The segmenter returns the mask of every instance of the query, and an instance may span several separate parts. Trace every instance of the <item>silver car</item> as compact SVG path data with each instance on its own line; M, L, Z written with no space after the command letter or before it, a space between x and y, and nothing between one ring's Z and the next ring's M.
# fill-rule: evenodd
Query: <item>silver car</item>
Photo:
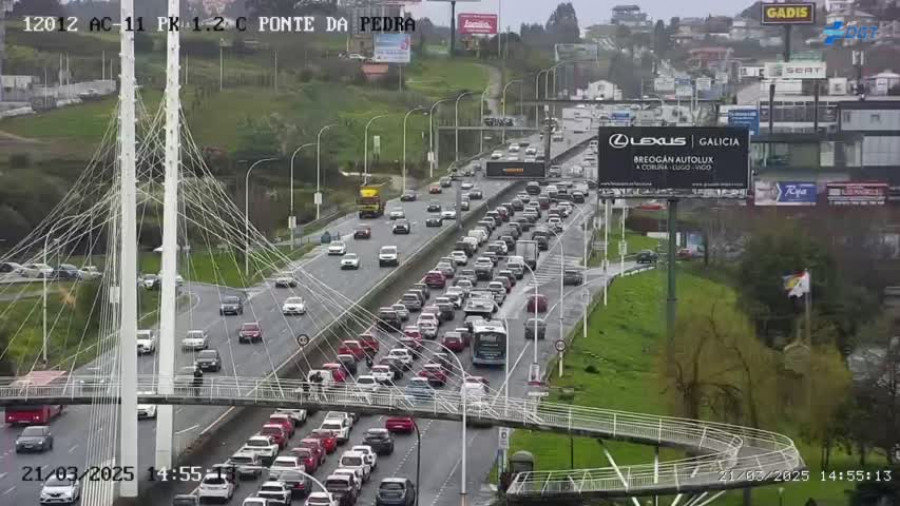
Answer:
M40 504L72 504L78 501L81 495L81 484L77 477L73 474L68 474L62 478L53 473L44 483L40 493Z
M192 330L187 333L185 338L182 341L182 348L185 350L192 350L194 351L207 349L209 345L208 333L204 330Z

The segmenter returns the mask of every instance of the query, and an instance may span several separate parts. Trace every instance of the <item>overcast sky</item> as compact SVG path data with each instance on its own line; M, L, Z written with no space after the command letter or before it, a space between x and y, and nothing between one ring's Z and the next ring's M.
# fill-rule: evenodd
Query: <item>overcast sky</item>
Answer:
M575 8L580 28L608 20L613 6L623 4L637 4L654 19L662 19L667 22L672 16L689 17L704 17L709 14L720 15L735 15L754 2L751 0L570 0ZM501 25L517 31L522 22L544 24L561 0L502 0ZM411 8L417 17L429 17L437 24L448 26L450 15L450 2L423 0L421 6ZM499 0L485 0L470 2L463 0L457 0L457 13L470 12L482 12L497 13Z

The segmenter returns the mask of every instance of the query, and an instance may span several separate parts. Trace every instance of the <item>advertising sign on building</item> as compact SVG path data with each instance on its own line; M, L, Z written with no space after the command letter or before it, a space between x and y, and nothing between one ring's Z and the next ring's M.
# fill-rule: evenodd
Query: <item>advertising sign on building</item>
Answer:
M759 133L760 121L759 112L756 108L748 109L732 109L727 112L728 121L728 125L734 127L739 127L748 129L751 135L758 135Z
M809 61L789 62L766 62L765 67L766 77L770 79L825 79L827 67L825 62Z
M654 90L657 92L675 92L675 79L671 77L658 77L654 79Z
M374 35L374 60L379 62L388 63L409 63L411 60L411 40L409 34L399 33L379 33Z
M697 91L709 91L712 87L712 79L707 77L701 78L696 78L696 87Z
M816 2L804 2L772 3L761 3L762 11L761 24L815 24Z
M764 73L763 67L759 66L741 66L739 69L739 77L743 79L744 78L754 78L761 77Z
M675 83L675 90L676 96L681 97L691 97L693 94L693 89L692 84L690 78L676 78Z
M498 16L494 14L462 13L458 15L458 29L460 34L465 35L494 35L498 33Z
M568 43L555 44L555 62L568 61L579 61L598 60L600 52L599 48L599 44L593 43L574 44Z
M833 96L848 95L848 78L844 77L834 77L828 79L828 95Z
M605 168L598 173L598 184L600 188L623 189L683 190L722 189L736 190L749 188L749 132L746 128L724 127L633 127L629 128L601 127L598 133L598 159L603 160Z
M793 182L771 181L755 181L754 186L754 204L757 206L811 206L816 205L817 197L817 187L815 182Z
M884 205L887 199L889 188L889 184L880 182L871 183L840 182L826 184L828 203L831 205Z
M496 161L487 161L485 173L486 177L511 178L527 178L532 179L545 177L545 167L544 163L532 162Z

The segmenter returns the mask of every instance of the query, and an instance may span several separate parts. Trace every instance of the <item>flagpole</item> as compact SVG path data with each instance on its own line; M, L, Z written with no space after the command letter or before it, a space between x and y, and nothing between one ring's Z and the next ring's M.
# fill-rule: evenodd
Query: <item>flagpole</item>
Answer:
M806 342L807 346L811 346L811 304L812 292L811 273L809 269L805 270L805 275L807 279L808 286L807 287L807 291L804 297L805 303L805 316L806 338Z

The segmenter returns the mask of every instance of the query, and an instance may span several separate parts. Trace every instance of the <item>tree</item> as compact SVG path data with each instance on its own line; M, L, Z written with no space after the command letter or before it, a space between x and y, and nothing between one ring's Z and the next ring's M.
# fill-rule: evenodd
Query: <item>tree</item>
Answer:
M571 2L559 4L556 9L551 15L546 25L546 31L554 43L577 43L580 39L580 31L575 10Z
M893 447L900 443L900 371L900 338L890 338L881 357L872 356L866 365L867 372L856 388L857 403L864 407L855 421L862 430L860 441L862 447L867 444L880 449L887 455L892 464L896 465L900 463L894 461ZM864 449L860 456L864 458Z
M654 26L653 37L653 50L659 58L663 57L668 51L671 46L671 40L670 35L662 20L658 20Z

